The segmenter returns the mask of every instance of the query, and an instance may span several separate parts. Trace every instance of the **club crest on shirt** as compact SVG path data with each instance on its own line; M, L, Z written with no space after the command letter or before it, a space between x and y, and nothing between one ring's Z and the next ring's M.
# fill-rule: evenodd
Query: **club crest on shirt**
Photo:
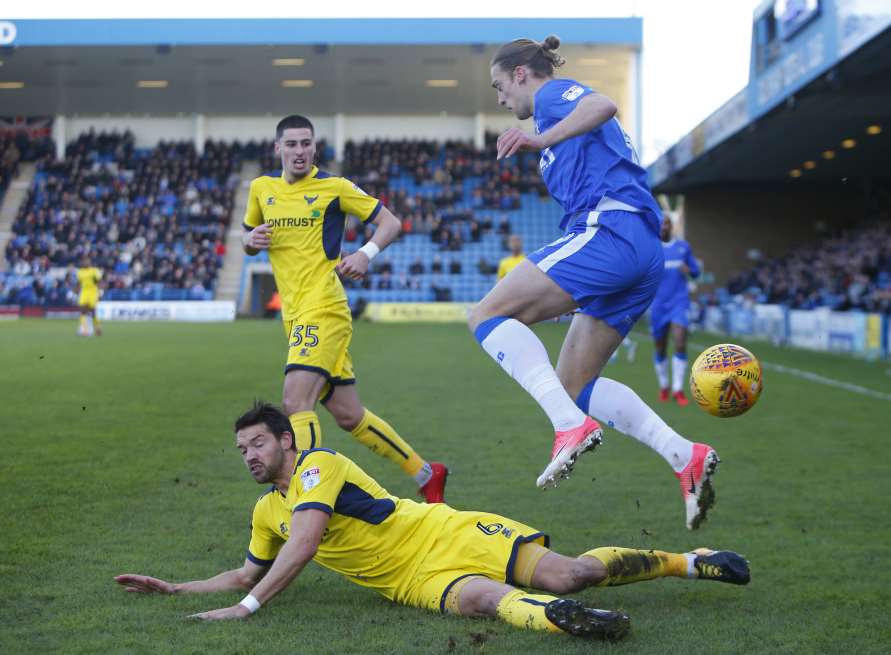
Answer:
M311 205L318 199L319 195L317 194L318 195L312 196L304 195L305 201L306 199L307 204Z
M584 88L578 85L573 85L562 94L562 98L568 101L572 101L576 99L584 93Z
M267 199L266 204L269 205L274 205L275 201L275 200L274 196L269 196Z
M301 484L304 491L309 491L320 483L320 469L317 467L313 467L302 472L300 475Z

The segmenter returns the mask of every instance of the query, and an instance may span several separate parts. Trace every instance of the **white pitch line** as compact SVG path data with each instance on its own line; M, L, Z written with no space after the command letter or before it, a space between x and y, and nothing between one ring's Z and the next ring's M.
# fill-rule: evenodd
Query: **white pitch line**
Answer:
M891 394L877 391L858 385L838 380L808 371L760 360L764 369L785 373L824 385L842 389L880 400L891 401ZM699 344L691 343L695 348L705 349L707 346Z
M858 385L833 379L811 372L769 362L761 362L765 369L787 373L814 382L834 387L843 389L869 397L882 400L891 401L891 394L880 392Z

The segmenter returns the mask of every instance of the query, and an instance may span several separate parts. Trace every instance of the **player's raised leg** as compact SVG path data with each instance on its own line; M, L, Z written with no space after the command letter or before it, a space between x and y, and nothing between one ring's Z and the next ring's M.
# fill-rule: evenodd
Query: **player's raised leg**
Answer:
M715 496L711 481L719 460L714 450L705 444L696 444L684 438L667 425L632 389L618 381L598 376L611 349L617 346L621 338L620 333L603 321L583 313L577 313L574 317L562 349L557 370L564 387L577 398L578 406L595 418L650 447L662 456L671 466L679 480L686 509L687 527L695 530L704 519L709 508L714 504Z
M527 325L562 314L575 308L576 304L572 297L527 259L520 264L495 286L470 313L468 325L485 351L535 399L551 421L555 434L550 464L538 481L539 486L568 473L579 454L595 447L601 440L600 426L577 407L562 385L551 363L546 348Z
M373 452L389 460L397 465L418 484L420 492L428 503L443 502L448 470L444 464L437 462L428 462L419 456L409 443L405 441L389 423L362 405L355 383L347 385L335 385L328 398L323 398L322 403L332 415L340 428L351 433L355 439L367 447Z

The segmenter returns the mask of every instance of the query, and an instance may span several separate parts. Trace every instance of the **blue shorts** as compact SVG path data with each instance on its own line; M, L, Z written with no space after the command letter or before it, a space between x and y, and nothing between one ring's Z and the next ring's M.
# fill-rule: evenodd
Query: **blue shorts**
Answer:
M601 214L599 225L571 231L559 239L528 255L528 259L544 272L575 300L581 312L602 320L625 336L651 303L659 287L664 269L664 257L661 242L649 226L644 216L624 211L612 211Z
M650 317L650 322L651 334L654 339L660 339L664 338L669 328L670 324L675 324L687 328L689 324L688 314L689 308L689 303L682 304L658 305L653 305Z

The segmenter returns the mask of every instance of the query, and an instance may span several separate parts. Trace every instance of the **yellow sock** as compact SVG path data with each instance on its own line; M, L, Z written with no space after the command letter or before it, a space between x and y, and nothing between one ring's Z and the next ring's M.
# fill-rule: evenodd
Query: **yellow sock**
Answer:
M82 313L79 318L78 335L85 335L87 331L86 328L86 316Z
M418 481L419 485L423 486L429 478L429 466L413 449L407 442L402 439L392 426L366 408L362 420L351 432L354 438L367 447L373 452L397 464L404 472Z
M322 443L322 432L317 414L313 411L305 411L290 415L289 419L291 424L297 450L308 450L308 449L321 447Z
M663 577L688 577L690 559L688 555L652 550L641 550L617 547L602 547L588 551L580 556L595 558L604 564L607 570L607 577L595 586L614 586Z
M546 618L544 608L550 602L557 599L553 596L529 594L521 590L517 590L507 593L499 602L496 609L497 616L509 624L520 628L558 633L563 631Z

